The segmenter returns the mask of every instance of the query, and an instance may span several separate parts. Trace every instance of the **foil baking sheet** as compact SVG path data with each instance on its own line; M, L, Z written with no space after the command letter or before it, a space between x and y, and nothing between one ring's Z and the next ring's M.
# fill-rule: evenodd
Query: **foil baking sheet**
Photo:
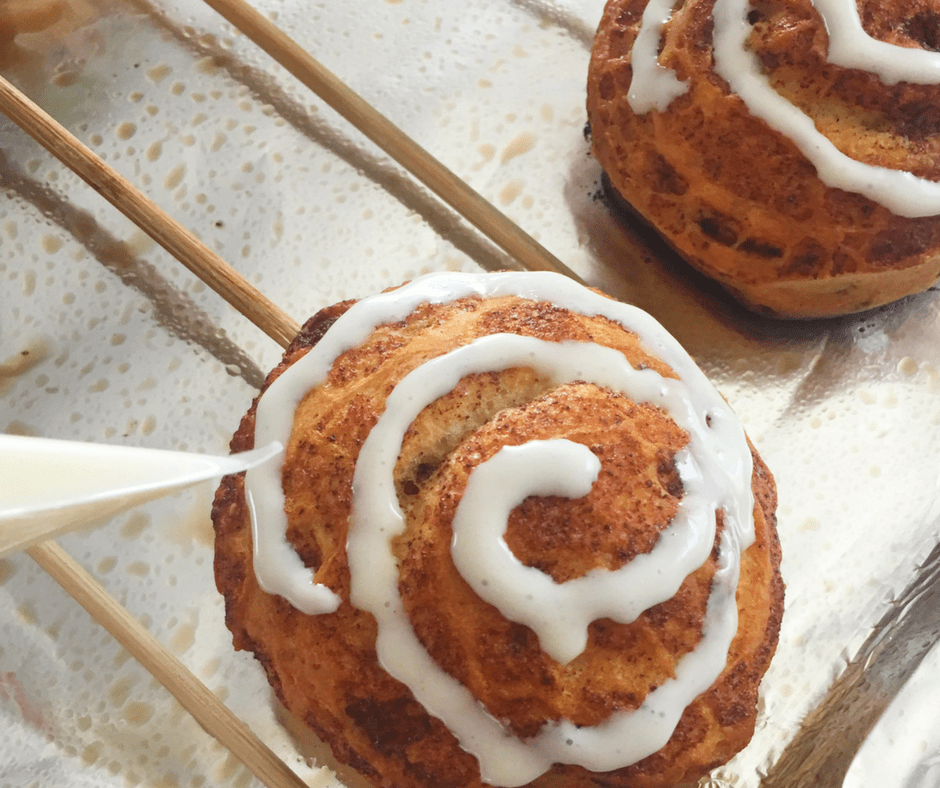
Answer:
M687 347L733 406L777 480L787 598L779 651L763 684L758 729L749 747L705 781L709 786L936 785L940 752L933 698L940 689L933 593L940 503L940 302L934 291L859 316L791 324L750 315L674 260L661 245L610 210L585 131L584 86L592 36L602 9L601 1L481 0L472 4L424 0L357 0L347 3L256 0L255 5L384 114L592 284L651 312ZM206 6L193 0L73 2L59 23L0 49L0 71L299 321L336 300L366 295L427 271L493 269L511 264L500 251L442 204ZM6 119L0 122L0 431L191 451L222 452L280 349ZM30 559L21 554L0 560L0 786L249 786L256 781ZM279 707L253 659L233 652L212 575L211 485L204 485L63 538L59 542L312 786L362 785Z

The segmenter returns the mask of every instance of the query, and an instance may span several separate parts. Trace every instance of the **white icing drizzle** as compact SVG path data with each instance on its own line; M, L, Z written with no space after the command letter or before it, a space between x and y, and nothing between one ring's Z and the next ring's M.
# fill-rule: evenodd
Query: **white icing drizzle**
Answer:
M856 3L845 0L813 0L813 4L825 23L829 37L828 62L841 67L857 69L878 75L887 85L903 81L918 84L930 85L940 82L940 53L917 48L901 47L873 38L863 28Z
M542 359L527 362L558 384L583 379L625 394L634 400L662 407L694 438L689 451L677 454L676 463L685 489L678 513L650 553L639 556L618 571L596 570L560 585L535 568L525 567L506 547L502 539L509 512L529 494L552 495L551 489L562 489L558 479L569 471L558 461L575 453L569 445L562 454L557 445L527 444L524 457L514 462L498 455L474 471L453 523L455 565L477 594L497 607L508 619L528 625L538 634L544 651L560 662L569 662L586 648L589 623L606 616L622 623L632 623L643 611L674 596L685 577L704 563L713 546L715 533L714 502L723 499L722 482L707 471L709 443L696 414L681 406L684 387L649 370L636 371L619 352L604 347L581 343L545 343L520 337L505 337L496 350L514 367L526 362L527 347L536 347ZM580 445L579 458L585 452L597 461L587 448ZM556 478L538 480L545 470Z
M900 216L910 218L940 215L940 183L915 176L909 172L865 164L845 155L817 130L813 120L775 91L762 71L758 59L746 46L752 27L747 20L750 0L716 0L714 7L714 48L715 70L741 98L751 113L791 140L817 169L818 176L827 186L861 194ZM814 0L814 5L825 21L830 38L828 58L835 65L863 70L877 75L888 84L905 81L921 84L937 84L940 80L940 53L897 46L873 39L862 28L856 4L853 0ZM658 72L667 71L655 61L656 49L647 43L647 17L644 13L642 27L632 53L634 74L628 97L631 107L640 115L655 107L662 110L662 102L672 95L664 87L669 81ZM662 30L661 11L664 0L654 0L659 8L653 18L657 32ZM656 79L649 79L649 73L657 74Z
M478 595L498 608L506 619L527 625L537 634L542 649L556 661L568 663L583 651L588 639L587 626L598 616L587 612L585 602L603 601L600 596L586 596L582 577L561 585L539 570L526 566L511 552L504 538L511 512L528 497L556 495L574 499L588 495L601 469L600 462L587 446L562 439L546 441L534 441L518 446L506 446L472 472L452 523L453 532L452 555L456 568ZM616 573L606 572L602 576L613 577Z
M631 57L633 72L628 98L631 108L640 115L654 109L664 111L673 100L688 91L688 85L678 79L673 71L660 65L658 61L658 52L664 26L669 20L672 14L672 0L650 0L644 11L637 37L632 48Z
M721 674L738 621L734 600L741 551L754 540L751 457L741 425L680 344L647 314L550 273L430 274L394 291L359 302L345 313L308 354L288 369L262 396L256 413L256 442L276 436L287 445L293 413L306 391L324 381L337 355L361 343L377 325L405 319L420 303L440 303L475 294L483 298L507 295L550 302L581 314L604 316L637 333L647 350L663 359L681 379L664 378L651 369L634 370L618 350L577 342L556 343L512 335L487 335L419 366L394 386L385 410L363 444L355 469L347 551L351 580L351 604L376 616L379 631L376 649L383 668L406 685L430 713L443 721L466 749L477 757L485 782L512 787L531 781L556 762L580 764L594 771L607 771L634 763L664 746L686 706ZM704 562L714 543L716 509L725 512L719 559L700 644L680 660L675 677L651 692L637 712L615 714L597 727L579 727L565 721L547 725L532 741L519 741L481 706L465 687L439 668L423 648L403 610L391 540L405 529L392 474L406 430L423 408L455 387L465 375L525 365L559 384L576 380L596 383L663 408L691 437L676 459L684 490L679 513L650 552L614 572L597 571L562 585L498 552L509 553L502 538L509 511L529 494L585 495L598 472L598 459L585 447L566 440L539 441L503 450L473 470L455 520L452 553L459 572L486 598L495 599L506 617L532 625L550 656L565 662L583 651L588 623L603 615L630 622L646 608L672 597L686 575ZM260 581L306 612L333 612L337 595L314 582L311 571L283 558L287 545L283 493L276 474L250 472L247 477L261 554L276 544L278 556L256 558L256 572L274 572ZM563 606L570 629L560 630L549 623Z

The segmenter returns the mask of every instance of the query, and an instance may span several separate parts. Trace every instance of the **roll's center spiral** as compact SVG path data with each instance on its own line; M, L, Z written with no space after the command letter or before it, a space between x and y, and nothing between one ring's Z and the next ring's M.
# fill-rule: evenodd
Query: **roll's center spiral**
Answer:
M511 511L530 495L575 498L587 495L601 468L600 461L585 445L560 439L505 447L473 471L453 521L453 542L451 550L456 567L480 597L494 605L507 619L528 625L537 635L544 651L560 662L570 662L586 647L588 626L596 617L585 603L585 589L576 579L560 585L538 569L526 566L509 550L504 537Z

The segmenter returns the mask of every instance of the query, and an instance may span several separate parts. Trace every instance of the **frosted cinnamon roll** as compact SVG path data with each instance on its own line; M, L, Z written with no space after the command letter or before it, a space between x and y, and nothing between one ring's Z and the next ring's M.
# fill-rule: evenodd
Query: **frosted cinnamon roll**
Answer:
M833 316L867 309L931 287L940 273L940 4L929 2L826 0L690 0L676 4L659 0L610 0L598 29L589 71L587 104L594 153L618 194L691 264L753 308L786 317Z
M216 577L236 647L255 652L280 700L332 747L335 754L379 786L505 786L540 785L672 786L696 779L743 748L754 730L758 686L774 652L782 609L774 483L728 406L674 339L648 315L554 274L432 274L376 297L329 307L310 320L271 375L232 441L233 452L279 440L286 451L270 466L224 480L215 499Z

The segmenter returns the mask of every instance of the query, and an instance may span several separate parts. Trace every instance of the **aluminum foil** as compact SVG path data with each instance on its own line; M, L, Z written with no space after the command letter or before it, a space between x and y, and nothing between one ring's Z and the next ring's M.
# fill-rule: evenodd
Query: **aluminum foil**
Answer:
M940 303L934 291L859 316L793 324L754 317L677 262L653 238L623 222L608 206L585 133L584 85L591 42L602 0L480 0L472 4L431 0L256 0L255 5L382 112L592 284L648 310L682 341L733 406L778 481L787 601L779 650L762 688L760 721L751 746L705 781L709 786L923 786L936 784L940 749L933 697L940 683L934 579L940 507ZM72 0L59 23L0 48L0 71L299 321L336 300L369 294L428 270L498 268L509 260L206 6L194 0ZM277 362L281 350L5 118L0 118L0 428L9 433L222 453L266 371ZM0 786L249 786L256 781L29 558L20 553L0 563ZM60 539L60 544L313 786L362 785L278 706L253 659L233 652L212 575L211 484Z

